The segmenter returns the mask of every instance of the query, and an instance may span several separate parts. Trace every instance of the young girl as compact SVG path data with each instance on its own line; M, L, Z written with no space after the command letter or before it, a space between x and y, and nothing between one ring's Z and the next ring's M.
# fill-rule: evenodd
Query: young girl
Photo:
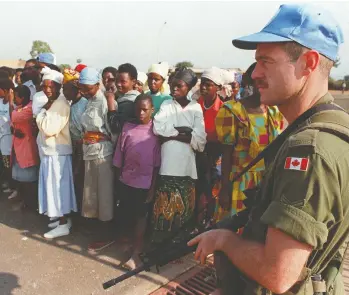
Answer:
M161 157L160 154L160 144L159 139L153 134L153 123L151 117L154 110L152 99L149 95L140 94L135 101L135 108L136 122L126 122L123 127L122 132L119 138L114 157L114 164L117 168L117 174L118 183L116 192L119 210L118 218L122 223L121 225L126 233L130 233L128 237L131 243L132 254L131 258L125 265L134 270L141 262L139 256L143 248L143 242L146 225L147 204L153 200L156 179L159 169Z
M170 234L171 230L179 227L190 220L193 214L195 207L195 181L197 177L195 158L195 151L203 152L206 142L206 135L203 114L201 107L196 101L189 101L187 97L189 91L197 83L197 78L191 70L187 69L179 69L173 78L171 85L171 93L174 99L163 102L158 113L154 119L154 133L160 136L162 141L161 154L161 163L159 180L159 184L156 191L153 212L154 227L155 231L153 241L159 240L165 235Z
M13 130L13 140L12 163L12 177L17 183L17 191L24 204L37 208L37 192L38 170L39 161L38 148L36 143L36 139L34 135L34 130L32 122L33 117L32 106L32 101L30 101L30 89L26 86L22 85L17 87L14 92L14 101L17 108L12 113L11 118Z
M147 94L151 95L153 101L154 109L153 117L157 114L160 109L160 107L163 102L172 98L171 96L165 93L164 84L168 75L168 70L169 72L168 66L165 64L152 64L148 70L147 74L148 78L147 83L148 83L149 91Z

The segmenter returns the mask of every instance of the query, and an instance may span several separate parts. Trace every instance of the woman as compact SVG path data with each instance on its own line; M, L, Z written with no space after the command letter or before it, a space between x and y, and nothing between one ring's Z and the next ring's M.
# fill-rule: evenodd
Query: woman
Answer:
M46 238L51 239L70 234L71 222L66 215L77 210L76 200L74 188L72 168L72 148L69 127L70 106L65 97L60 94L61 87L63 80L63 75L55 70L46 70L43 76L42 88L49 101L42 107L36 118L36 122L39 129L39 134L37 140L41 161L39 175L39 214L46 214L51 218L55 217L60 219L49 224L49 228L54 228L43 236Z
M13 133L12 166L12 178L18 183L16 184L17 190L11 196L12 198L16 197L18 193L25 205L35 208L37 208L37 186L39 166L39 159L38 148L36 143L36 139L32 122L33 118L32 103L30 100L30 89L26 86L22 85L15 88L14 93L14 102L16 107L12 113L11 118Z
M148 76L143 72L139 72L138 70L137 76L137 80L134 89L140 93L144 93L145 84L146 84Z
M204 71L201 77L200 90L201 95L198 100L203 112L205 124L205 130L207 134L207 143L205 147L204 153L197 153L198 182L196 187L198 200L197 203L198 221L210 221L213 217L215 203L213 198L213 187L219 176L219 172L216 166L220 164L221 150L221 144L218 140L216 132L215 119L223 103L218 94L224 84L224 72L220 68L213 67Z
M162 103L160 110L154 118L154 133L160 137L162 141L161 154L161 163L159 181L155 196L155 201L153 209L153 218L155 231L153 240L156 242L166 235L171 234L171 230L178 228L190 220L193 215L195 207L195 181L197 177L195 158L195 151L203 152L206 142L206 135L203 114L200 105L195 101L189 101L186 96L190 90L197 82L197 78L191 70L183 68L178 70L172 81L171 88L171 92L174 99L168 100Z
M103 85L106 90L107 91L111 91L114 93L116 93L117 89L116 87L116 83L117 69L113 67L109 66L105 68L104 68L102 72L102 81Z
M74 182L77 201L79 211L81 210L82 196L83 192L84 178L84 166L82 146L83 144L83 127L81 122L81 118L86 109L88 101L86 98L82 97L79 91L77 84L78 78L76 74L75 79L71 80L63 85L63 93L67 100L71 102L69 126L72 143L73 152L72 157L72 162L74 177L75 182Z
M216 119L216 128L218 139L222 144L223 148L222 159L222 174L221 187L218 198L218 202L215 214L215 220L218 221L228 215L233 215L244 209L243 200L246 198L243 192L248 189L255 188L259 183L263 175L265 169L264 162L261 161L247 173L242 176L238 181L231 182L235 174L239 172L267 146L283 130L283 117L276 107L269 107L265 106L260 103L260 96L257 90L253 85L249 85L253 91L252 95L238 101L231 100L225 103L218 113ZM247 71L248 75L251 75L255 66L254 62ZM253 81L250 77L246 77L245 80Z
M83 156L85 163L85 174L82 207L82 216L89 218L96 218L103 222L107 233L110 229L111 221L113 218L113 208L114 200L113 195L114 181L114 177L112 165L113 144L111 140L111 131L108 124L107 114L108 112L107 101L103 93L100 89L100 74L96 69L87 67L80 72L79 85L79 89L82 96L88 99L86 109L81 117L81 122L83 130ZM94 243L88 248L96 250L103 246Z
M147 83L148 81L149 92L145 93L148 94L152 97L155 112L154 110L153 117L154 117L160 109L160 107L163 102L172 98L171 96L165 93L164 84L166 79L168 75L168 66L165 64L152 64L149 69L147 74L148 78Z
M236 81L235 81L230 84L232 89L232 93L230 99L233 100L237 101L241 99L240 94L240 84Z

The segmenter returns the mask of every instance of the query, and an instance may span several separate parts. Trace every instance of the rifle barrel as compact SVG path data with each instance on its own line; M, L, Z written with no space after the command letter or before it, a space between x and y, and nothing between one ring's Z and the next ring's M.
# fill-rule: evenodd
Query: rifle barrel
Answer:
M136 268L136 269L129 271L122 275L118 277L103 283L103 289L107 289L137 274L145 270L149 269L147 265L143 265L141 266Z

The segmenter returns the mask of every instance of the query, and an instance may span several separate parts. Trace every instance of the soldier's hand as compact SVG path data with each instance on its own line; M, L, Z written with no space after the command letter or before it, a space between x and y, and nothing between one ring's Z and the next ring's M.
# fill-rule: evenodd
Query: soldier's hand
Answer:
M230 237L235 234L232 231L224 229L218 229L214 230L208 231L197 236L188 242L188 246L192 246L198 244L195 254L195 259L200 261L201 264L205 264L207 256L214 253L216 251L222 251L224 244L228 242Z
M222 187L218 195L218 201L220 206L225 210L229 210L231 206L231 194L227 188Z

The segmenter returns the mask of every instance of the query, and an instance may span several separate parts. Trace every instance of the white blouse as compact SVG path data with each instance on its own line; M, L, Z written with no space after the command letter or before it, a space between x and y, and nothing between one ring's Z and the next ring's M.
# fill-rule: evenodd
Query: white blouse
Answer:
M195 157L194 151L202 152L204 150L206 142L206 136L203 113L201 107L196 101L191 101L184 109L176 100L167 100L163 102L158 113L154 116L154 125L153 130L156 135L165 137L176 136L180 133L173 127L188 127L192 128L192 136L190 144L181 142L176 140L171 140L164 143L161 148L161 160L160 175L177 176L188 176L193 179L197 179L197 175Z

